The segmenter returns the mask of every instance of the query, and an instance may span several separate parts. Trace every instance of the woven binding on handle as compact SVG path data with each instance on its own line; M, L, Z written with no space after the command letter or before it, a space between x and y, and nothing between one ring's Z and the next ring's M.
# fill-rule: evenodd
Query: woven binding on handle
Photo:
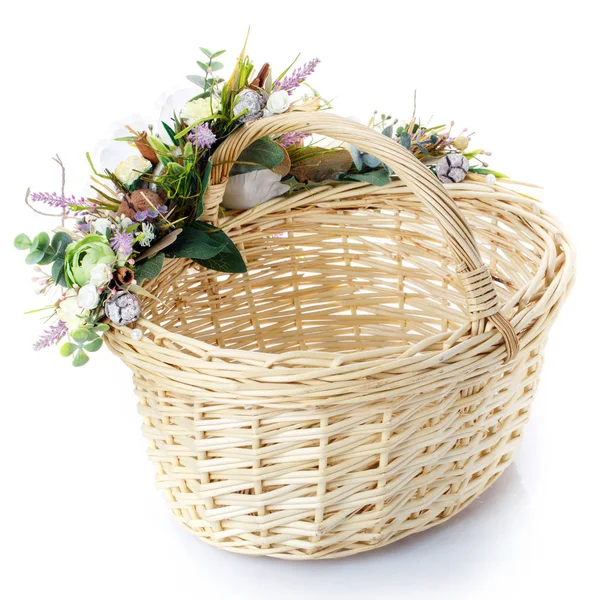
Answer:
M372 129L340 117L324 112L309 113L293 112L246 124L222 143L213 155L210 185L205 196L203 220L217 222L218 210L232 166L245 148L258 139L265 136L275 136L290 132L315 133L349 143L378 158L392 169L403 181L411 191L431 212L438 223L458 266L457 275L463 287L473 325L473 333L483 331L486 319L490 321L503 336L506 346L508 363L516 356L519 346L517 336L511 324L500 312L500 303L490 274L480 255L472 232L466 220L441 183L430 170L399 144Z
M475 270L469 270L463 262L457 269L457 275L465 291L466 295L468 308L471 314L479 318L489 317L497 313L499 309L499 300L490 274L487 268L483 266Z

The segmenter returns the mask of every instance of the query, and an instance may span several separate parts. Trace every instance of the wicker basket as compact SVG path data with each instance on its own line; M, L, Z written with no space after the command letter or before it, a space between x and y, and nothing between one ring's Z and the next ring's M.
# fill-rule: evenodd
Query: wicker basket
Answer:
M218 148L204 214L215 220L230 165L244 148L259 137L291 131L318 133L356 145L391 166L401 179L381 188L363 183L327 185L257 205L253 210L226 215L219 223L243 252L249 268L247 275L226 275L208 271L187 260L171 260L147 288L164 302L145 301L144 339L133 341L127 328L110 330L106 343L132 369L151 458L158 468L157 481L177 519L200 539L232 551L297 559L339 557L379 547L446 521L484 491L508 467L528 417L540 370L545 339L572 280L573 254L559 224L534 201L501 187L470 180L445 187L400 145L363 126L325 113L293 113L245 125Z

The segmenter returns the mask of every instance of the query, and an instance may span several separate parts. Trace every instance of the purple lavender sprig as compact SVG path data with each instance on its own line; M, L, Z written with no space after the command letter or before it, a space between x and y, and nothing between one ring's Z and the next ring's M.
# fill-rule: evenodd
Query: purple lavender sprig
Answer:
M217 140L217 138L207 123L203 123L196 126L191 129L188 135L188 139L192 145L199 149L210 148Z
M301 132L292 132L284 134L278 141L280 145L286 148L295 145L299 144L303 140L309 136L309 134Z
M63 194L40 192L34 192L29 195L32 202L43 203L53 207L69 211L73 206L82 207L91 207L89 201L82 197L78 201L74 196L68 197Z
M33 350L38 351L42 349L58 343L67 333L67 325L62 321L58 321L55 325L51 325L48 329L46 329L37 341L33 345Z
M315 58L310 61L301 67L294 69L291 75L287 76L282 80L276 82L274 87L275 91L285 90L291 95L292 91L298 87L313 73L316 67L320 63L320 59Z

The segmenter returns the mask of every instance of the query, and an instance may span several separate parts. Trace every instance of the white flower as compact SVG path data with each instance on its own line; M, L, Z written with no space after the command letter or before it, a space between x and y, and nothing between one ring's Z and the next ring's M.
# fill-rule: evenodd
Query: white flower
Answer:
M119 219L118 224L121 230L125 230L132 225L133 225L133 220L128 217L123 216L121 217L116 217Z
M106 284L110 280L111 276L111 269L108 264L98 263L92 268L89 281L96 286L100 287Z
M58 318L66 324L69 331L73 331L86 323L84 319L90 312L86 310L82 310L78 303L78 300L76 296L69 296L59 304L57 311Z
M78 291L77 301L80 308L89 310L93 309L97 307L99 302L99 295L96 286L92 283L88 283L80 288L79 293Z
M150 246L155 237L154 229L152 225L144 222L142 225L142 232L144 236L139 242L141 246L148 247Z
M278 114L286 112L289 108L291 103L290 97L287 91L283 90L279 90L271 94L267 102L266 109L272 114Z
M186 103L181 110L180 114L181 118L189 124L208 118L218 113L220 108L220 101L217 97L200 98Z
M257 204L271 199L290 191L287 185L280 183L281 177L275 173L269 170L257 170L251 172L233 176L229 180L224 195L222 204L225 208L232 209L246 209L251 208Z
M132 155L119 163L114 170L114 175L124 184L128 186L132 184L144 173L152 168L152 163L138 154L136 155Z
M91 222L91 226L92 232L102 235L107 236L107 234L111 228L111 223L109 219L105 218L98 218Z

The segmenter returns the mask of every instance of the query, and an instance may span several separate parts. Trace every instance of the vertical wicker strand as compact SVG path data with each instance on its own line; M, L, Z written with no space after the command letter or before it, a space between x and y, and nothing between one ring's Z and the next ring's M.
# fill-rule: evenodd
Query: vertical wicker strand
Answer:
M387 470L389 458L390 425L392 418L392 409L387 409L382 413L381 426L381 445L378 468L379 474L376 487L377 493L377 497L381 495L387 484L388 479L387 474ZM376 517L373 528L374 538L373 543L378 543L380 540L380 535L384 524L384 514L385 502L383 498L375 505L375 513Z
M319 480L317 487L316 494L317 500L316 504L314 524L315 524L315 535L311 540L312 544L317 544L321 538L322 533L321 528L324 518L324 509L327 490L328 460L327 448L328 450L329 437L326 433L329 423L327 415L320 418L319 431L319 460L318 464ZM313 553L317 551L316 547L312 552Z

